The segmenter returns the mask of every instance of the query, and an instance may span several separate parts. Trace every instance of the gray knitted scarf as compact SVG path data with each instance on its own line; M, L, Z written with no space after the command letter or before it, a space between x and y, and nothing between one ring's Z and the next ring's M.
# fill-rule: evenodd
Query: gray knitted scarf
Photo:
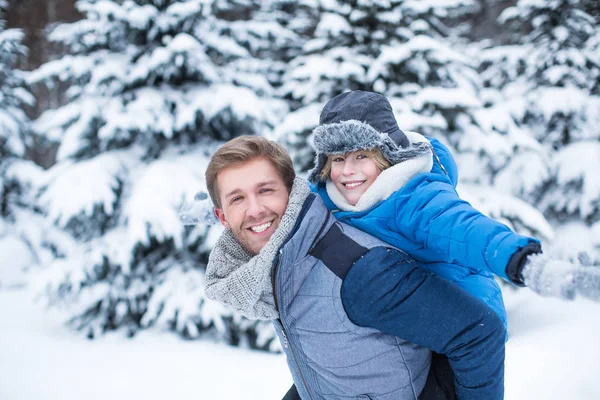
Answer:
M277 228L269 240L257 255L253 256L244 249L234 236L230 229L226 229L218 240L210 255L205 278L206 283L205 292L207 297L213 300L221 302L237 311L249 319L260 319L265 320L274 319L279 317L274 298L272 282L272 266L277 252L292 230L310 190L305 180L297 177L294 181L286 209Z

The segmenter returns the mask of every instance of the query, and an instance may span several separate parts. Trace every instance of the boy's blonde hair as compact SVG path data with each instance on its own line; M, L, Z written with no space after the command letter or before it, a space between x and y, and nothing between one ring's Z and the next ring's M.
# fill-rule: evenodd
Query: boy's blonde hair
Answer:
M273 166L284 182L289 192L290 192L296 175L293 166L291 158L283 146L277 143L260 136L240 136L229 141L220 147L213 155L208 165L205 175L207 189L214 206L221 209L218 184L217 180L219 171L223 169L234 165L241 164L260 157L266 158Z
M363 152L367 153L374 163L375 163L376 167L382 171L390 167L391 163L384 157L382 153L379 149L375 148L376 149L364 150ZM333 157L334 158L340 154L335 155L328 155L326 163L321 172L320 177L321 181L325 181L330 178Z

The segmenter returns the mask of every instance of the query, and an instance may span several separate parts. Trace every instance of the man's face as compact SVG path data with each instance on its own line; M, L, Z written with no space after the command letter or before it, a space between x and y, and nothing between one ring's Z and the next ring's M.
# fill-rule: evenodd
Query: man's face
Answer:
M215 208L215 214L225 227L231 229L234 235L244 248L253 254L258 254L276 230L288 204L289 194L286 185L273 166L267 159L260 157L244 163L225 168L218 173L217 178L221 208Z

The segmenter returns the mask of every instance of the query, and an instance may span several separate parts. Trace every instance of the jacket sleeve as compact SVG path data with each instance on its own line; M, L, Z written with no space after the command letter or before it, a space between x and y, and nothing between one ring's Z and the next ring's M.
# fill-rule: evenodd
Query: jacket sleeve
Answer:
M413 255L422 260L431 262L442 261L456 264L469 268L474 271L488 271L512 282L517 282L516 276L509 276L507 269L511 257L526 247L530 242L539 243L536 239L520 235L514 232L507 226L483 214L459 197L454 187L445 176L433 173L418 174L404 187L387 200L394 211L394 219L388 223L392 230L404 236L411 242L419 244L424 251Z
M456 392L460 400L503 399L504 355L505 330L499 317L485 304L449 282L421 268L404 253L382 247L372 249L352 266L343 280L342 289L342 302L350 320L357 325L374 328L385 333L431 349L448 357L455 376Z

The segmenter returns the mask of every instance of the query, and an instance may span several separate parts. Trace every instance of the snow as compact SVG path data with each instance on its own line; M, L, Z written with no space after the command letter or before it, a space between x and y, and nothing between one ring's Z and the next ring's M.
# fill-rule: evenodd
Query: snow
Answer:
M314 55L305 59L303 64L290 72L290 79L307 80L306 84L311 84L319 82L324 77L331 79L344 79L353 76L358 80L362 79L364 72L362 66L353 61L352 57L347 57L347 60L340 61L336 56L344 55L331 52L321 55Z
M598 175L600 99L590 92L598 80L599 33L585 43L586 50L533 45L503 46L469 54L440 31L429 37L439 18L477 5L473 0L359 0L359 10L335 0L301 0L304 16L298 21L267 9L245 9L245 0L236 2L225 20L213 12L227 3L214 0L136 1L81 0L76 3L87 19L60 25L49 35L70 53L26 75L28 83L50 85L53 80L77 82L66 92L67 105L44 113L32 126L34 131L59 144L58 164L46 172L23 161L13 162L0 178L16 178L33 197L37 188L49 185L32 204L44 208L45 216L15 206L15 222L0 221L0 399L213 398L280 398L292 382L282 356L230 348L206 340L182 341L179 337L205 338L198 326L213 324L215 341L227 336L225 319L245 323L218 304L204 299L201 268L204 261L180 250L198 241L194 256L209 252L222 230L222 225L183 227L179 215L181 205L205 188L203 173L214 145L196 142L202 137L226 139L240 132L264 135L286 144L304 175L314 155L309 143L324 101L349 88L371 86L389 96L401 127L437 136L455 152L461 176L461 193L479 209L523 233L554 241L543 249L566 259L585 249L600 263L600 179ZM583 301L564 303L506 289L511 334L507 360L507 399L600 398L593 361L598 358L598 305ZM18 286L38 268L32 264L44 265L49 301L76 299L80 314L98 304L117 304L114 314L94 316L84 332L101 330L102 318L123 319L130 311L125 302L143 295L149 301L141 323L145 329L132 341L112 332L92 343L58 324L74 312L44 311L30 302L34 288L5 291ZM150 237L159 241L156 255L172 238L178 248L152 265L152 274L131 274L146 261L133 261L136 244L148 244ZM25 144L17 135L25 115L9 105L0 110L0 123L12 149L22 154ZM554 29L554 37L569 45L594 22L591 16L575 10L576 19ZM558 1L522 0L500 18L522 22L541 8L554 9ZM549 224L540 213L514 195L545 211L551 210L587 221ZM363 39L359 33L373 8L391 8L377 14L378 30ZM521 120L530 113L541 120L561 119L552 132L544 122L530 129ZM86 235L85 242L52 225L55 219L61 227L73 220ZM97 275L104 258L119 269L113 282ZM309 41L288 29L300 23L319 38ZM18 88L0 95L27 101L32 97ZM568 132L570 144L549 150L562 131ZM256 328L261 345L274 334L263 325ZM0 33L0 43L20 38L21 33L11 30ZM472 67L477 59L493 65L480 75ZM161 152L142 161L140 152L159 148ZM189 211L196 217L208 210L194 203ZM107 149L128 146L123 157ZM488 93L481 92L480 79L489 84ZM540 26L546 12L533 23ZM358 43L343 41L346 34Z
M596 225L591 227L587 226L582 222L576 221L559 225L555 227L555 239L552 244L545 250L555 257L567 259L576 257L578 252L583 251L587 252L596 263L600 263L600 223L596 223Z
M597 360L600 355L600 344L597 339L600 322L594 315L598 315L600 308L598 304L580 300L571 303L558 300L541 298L528 291L513 293L505 289L505 302L509 318L509 340L507 344L506 371L506 400L529 399L569 399L588 400L600 398L600 387L596 384L598 377Z
M34 256L24 240L15 235L0 236L0 289L6 287L17 286L23 284L23 271L35 262Z
M279 123L273 132L273 139L277 141L283 141L287 139L291 145L299 144L299 140L295 139L297 134L313 129L318 124L319 116L324 104L319 103L315 103L292 112L288 113L281 123Z
M208 4L211 2L204 0L189 0L191 1L186 1L170 4L166 10L166 14L180 18L187 16L196 14L201 12L204 4Z
M69 332L31 302L29 293L20 291L0 292L0 353L2 357L0 364L0 374L3 378L0 387L0 398L12 400L35 400L176 399L242 399L265 399L282 397L292 383L283 356L249 351L243 351L210 342L182 341L173 335L157 332L141 333L133 341L116 334L92 342Z
M564 199L566 211L573 213L576 209L579 209L581 216L585 217L592 214L597 207L600 200L600 176L597 172L598 162L600 159L600 143L593 141L581 141L581 142L570 144L556 153L553 161L556 172L556 179L561 186L574 182L580 182L581 186L581 195L576 198L568 199L566 195Z
M173 238L178 247L181 247L181 223L178 216L178 212L183 202L184 194L192 190L204 190L204 174L206 159L185 155L180 157L158 159L148 165L139 175L132 178L131 196L123 202L123 214L128 222L128 240L131 244L128 248L133 248L137 242L149 245L152 237L163 241L169 238Z
M319 23L316 28L315 36L318 37L336 37L342 34L349 34L352 32L352 28L348 22L345 18L338 14L332 13L324 13L321 17Z
M0 291L0 375L3 379L0 389L0 398L14 400L106 400L143 399L147 400L199 398L214 399L277 399L283 397L292 381L283 355L233 348L207 340L184 341L171 334L156 330L143 331L132 339L128 339L118 332L90 341L68 330L57 321L64 315L57 311L46 312L32 302L32 291L26 290ZM600 313L600 305L584 300L568 302L540 297L525 289L518 291L504 286L505 301L509 317L509 336L506 359L506 400L524 400L532 399L561 400L565 399L594 400L600 398L600 388L597 384L597 360L600 355L600 343L597 339L600 321L592 316Z
M123 173L122 152L110 152L102 154L91 159L68 166L56 165L60 170L55 178L51 181L40 199L40 204L47 209L49 219L55 221L61 226L65 226L70 219L81 214L88 216L93 214L95 206L99 205L108 216L113 213L117 195L116 190Z
M463 88L454 88L428 87L421 90L414 98L414 105L415 109L419 109L429 104L436 105L441 108L451 109L452 108L477 108L482 106L481 102L477 98L477 97L467 91Z
M549 179L550 173L547 160L541 154L534 152L527 151L513 155L508 163L494 178L494 186L505 193L509 193L522 198L526 198L533 193L540 189L541 183L545 182Z
M21 155L25 152L25 147L19 136L21 121L16 120L13 110L12 108L9 113L4 110L0 110L0 139L6 142L5 146L15 154Z
M565 115L580 113L587 108L588 104L591 100L588 92L580 89L570 87L566 88L556 87L549 87L547 88L539 89L530 95L529 100L539 108L546 120L550 120L554 114L561 113Z

